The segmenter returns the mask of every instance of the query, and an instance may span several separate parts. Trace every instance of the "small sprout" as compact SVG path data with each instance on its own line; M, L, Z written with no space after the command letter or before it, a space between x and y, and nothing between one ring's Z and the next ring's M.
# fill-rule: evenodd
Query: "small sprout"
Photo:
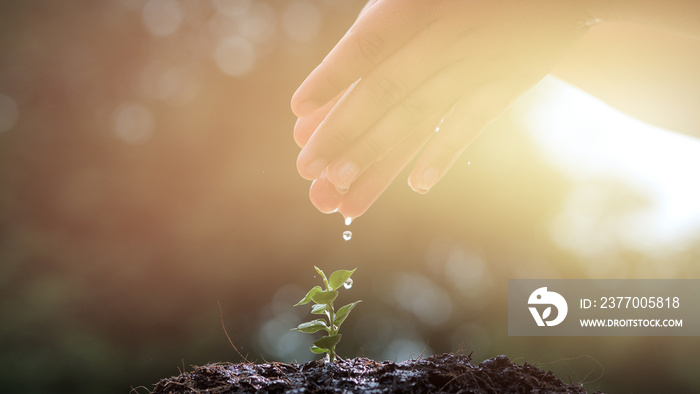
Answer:
M295 306L304 305L310 302L314 302L311 312L313 314L324 315L326 319L317 319L301 324L292 330L299 331L305 333L314 333L323 330L327 334L320 339L313 343L310 349L314 354L321 354L325 353L328 355L330 362L334 362L336 357L335 348L341 339L342 335L338 333L340 326L346 319L352 310L361 300L345 305L336 312L333 305L334 300L338 297L338 289L341 287L348 289L352 286L352 279L350 278L356 269L350 270L339 270L334 272L327 278L322 270L315 266L314 267L322 278L325 289L315 285Z

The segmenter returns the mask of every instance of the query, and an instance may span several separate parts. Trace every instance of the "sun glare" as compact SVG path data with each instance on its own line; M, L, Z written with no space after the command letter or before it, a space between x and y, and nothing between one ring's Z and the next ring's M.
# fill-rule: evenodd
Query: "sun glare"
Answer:
M527 108L529 128L547 158L576 182L575 188L558 219L553 224L554 237L570 248L592 251L606 249L605 242L614 239L635 250L657 249L686 241L697 234L700 224L700 187L697 182L697 171L700 167L700 140L641 122L618 111L592 96L556 78L548 77L528 95ZM619 197L606 184L618 185L642 196L642 206L632 209L622 201L624 215L616 217L614 225L599 225L604 215L600 206ZM602 180L603 186L597 189L591 184L600 185Z

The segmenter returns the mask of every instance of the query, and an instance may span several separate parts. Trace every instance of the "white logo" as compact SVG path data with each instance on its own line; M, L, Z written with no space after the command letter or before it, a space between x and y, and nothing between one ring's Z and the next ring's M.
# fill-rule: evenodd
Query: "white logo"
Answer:
M566 317L568 310L568 306L565 299L560 294L551 291L547 291L547 287L542 287L535 290L530 296L527 303L531 305L554 305L557 310L557 315L555 319L551 320L546 320L550 315L552 311L550 306L544 310L541 317L536 307L530 306L529 309L538 326L555 326L561 323Z

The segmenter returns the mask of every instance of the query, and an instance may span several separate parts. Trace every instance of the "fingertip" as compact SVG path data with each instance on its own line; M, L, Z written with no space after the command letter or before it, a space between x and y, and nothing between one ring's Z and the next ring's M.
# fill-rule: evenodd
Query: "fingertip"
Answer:
M356 179L360 175L361 171L360 167L355 163L351 161L344 161L340 162L336 161L328 165L326 173L329 181L335 186L339 193L345 194Z
M346 203L342 202L338 208L338 212L345 218L350 218L354 221L365 213L369 207L362 207L349 205Z
M298 117L305 117L311 114L321 107L323 104L309 98L307 94L304 93L306 84L305 81L297 90L293 95L291 101L290 105L293 113Z
M309 180L313 180L319 178L324 172L328 164L326 160L322 158L318 157L314 158L308 158L305 150L302 150L297 159L296 165L298 173L305 179Z
M293 137L296 144L301 148L305 146L313 132L314 128L310 123L308 116L307 118L298 118L295 123L293 131Z
M423 195L427 194L430 190L431 189L425 189L418 186L412 184L409 179L408 186L415 192L419 194Z
M329 214L338 211L342 196L338 194L334 187L327 179L324 172L321 176L313 181L309 191L309 198L313 205L322 213Z
M307 143L316 130L322 123L333 107L336 101L332 101L319 108L309 115L303 117L299 117L295 123L294 128L294 138L296 143L303 148Z
M304 116L300 113L300 105L299 105L301 101L300 96L300 90L302 89L303 85L303 83L293 94L290 101L290 107L294 115L300 118Z
M424 170L414 170L410 176L409 175L408 183L412 190L420 194L425 194L429 192L439 180L441 177L441 171L436 167L431 167Z
M386 179L364 174L355 182L346 194L342 196L338 210L344 217L352 217L354 220L365 213L373 204L386 188L390 182Z
M314 101L308 100L306 101L302 101L298 103L294 103L292 106L292 110L294 114L298 117L304 117L309 115L319 109L323 105Z

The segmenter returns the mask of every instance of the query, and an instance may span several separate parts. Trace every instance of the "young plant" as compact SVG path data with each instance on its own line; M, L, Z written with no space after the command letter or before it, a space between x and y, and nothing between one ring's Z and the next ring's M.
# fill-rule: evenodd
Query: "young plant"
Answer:
M319 285L315 286L307 293L305 297L294 306L304 305L310 302L314 302L311 312L312 314L325 315L327 320L321 319L317 319L301 324L292 330L299 331L305 333L313 333L323 330L328 334L314 342L310 349L313 353L318 354L326 353L330 362L334 362L336 357L335 349L340 340L342 335L338 333L340 326L344 322L351 311L361 300L348 304L340 308L336 312L333 306L334 301L338 295L338 289L342 286L346 288L350 288L352 284L351 276L356 269L350 270L339 270L334 272L327 278L322 270L315 266L314 267L322 279L326 289L322 289Z

